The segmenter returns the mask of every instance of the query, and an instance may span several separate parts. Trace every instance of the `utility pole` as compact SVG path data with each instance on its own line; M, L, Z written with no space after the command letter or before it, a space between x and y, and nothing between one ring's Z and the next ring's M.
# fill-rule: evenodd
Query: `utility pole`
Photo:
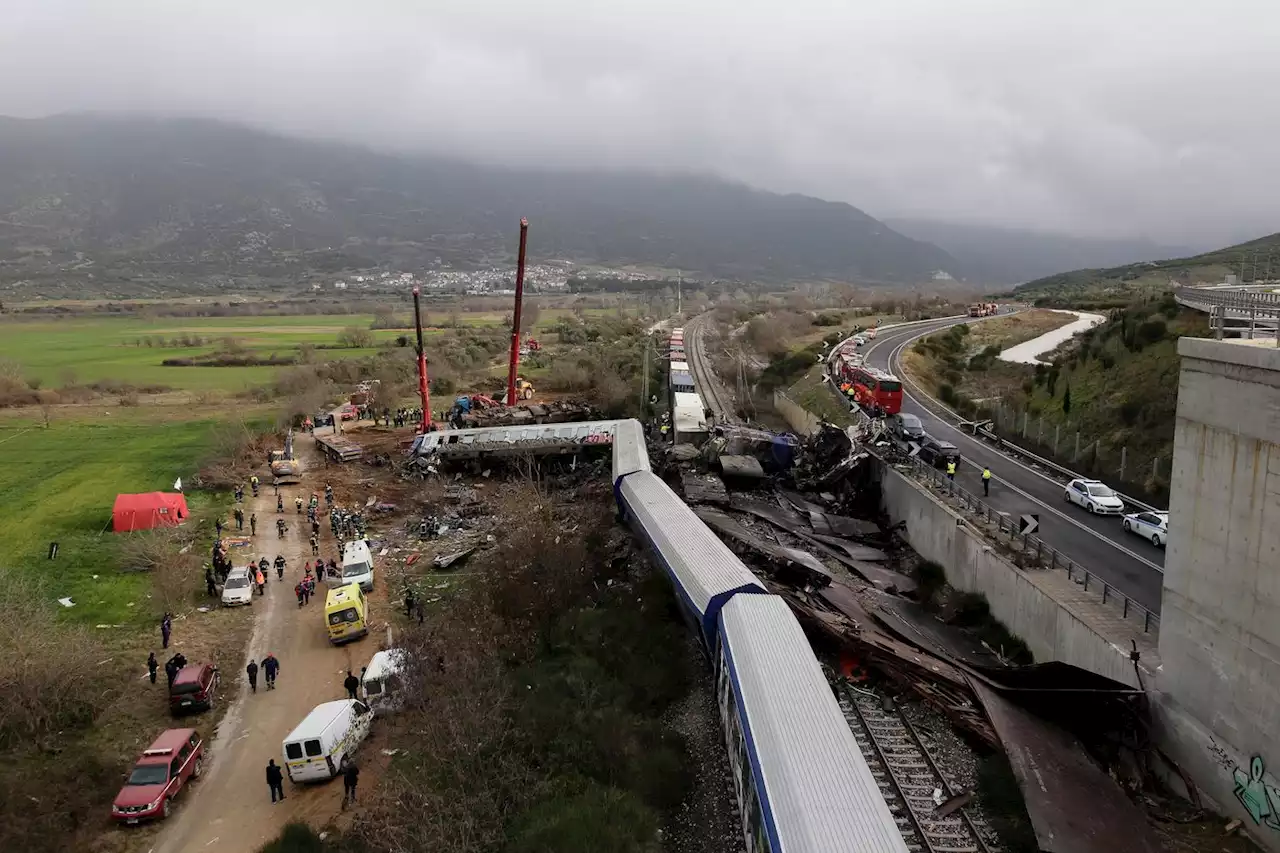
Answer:
M677 290L677 317L682 317L682 271L678 269Z
M640 411L643 413L647 412L649 396L650 366L650 352L652 345L652 337L647 337L644 351L643 368L641 390Z

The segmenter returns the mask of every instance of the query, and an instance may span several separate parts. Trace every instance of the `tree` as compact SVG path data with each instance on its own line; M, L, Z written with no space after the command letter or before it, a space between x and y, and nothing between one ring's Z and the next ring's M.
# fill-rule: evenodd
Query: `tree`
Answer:
M374 342L373 335L368 329L364 329L353 325L343 329L338 338L339 344L348 348L368 348L373 346Z
M540 305L534 301L528 301L522 306L521 321L521 332L527 333L533 330L540 316L541 310Z
M1062 403L1062 409L1065 416L1069 416L1071 409L1071 395L1069 383L1064 391L1064 395Z

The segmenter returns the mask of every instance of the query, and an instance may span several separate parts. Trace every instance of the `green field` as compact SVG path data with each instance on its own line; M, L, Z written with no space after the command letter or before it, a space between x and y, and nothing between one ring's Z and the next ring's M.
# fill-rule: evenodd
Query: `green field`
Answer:
M211 451L215 422L207 420L149 422L153 412L136 409L113 409L110 416L79 420L55 420L47 430L40 423L13 418L0 421L0 456L5 462L0 483L0 559L4 568L24 572L40 580L50 605L67 595L77 603L72 609L57 608L65 618L89 624L126 624L155 618L149 599L150 579L146 573L123 573L118 570L121 538L110 530L112 506L117 493L169 490L177 476L189 482L198 464ZM188 497L193 512L210 505L214 497L198 493ZM50 542L60 543L56 560L47 559Z
M165 359L195 357L215 352L221 339L229 338L257 357L294 355L300 345L337 345L340 333L350 325L368 330L373 315L309 316L144 319L103 317L72 317L48 320L16 320L0 323L0 359L18 363L24 378L41 382L46 387L111 380L138 386L158 385L180 390L198 391L221 390L233 392L269 383L281 368L273 366L221 367L162 365ZM458 320L466 326L502 326L505 316L497 312L459 313ZM321 361L373 355L375 348L323 349L315 355ZM207 342L202 346L146 346L146 339L162 338L168 341L185 336L198 336ZM536 327L543 330L571 312L559 309L542 311ZM380 330L371 332L376 343L385 344L412 330ZM451 330L432 326L424 331L428 339L448 335ZM429 319L442 322L446 317L436 314Z

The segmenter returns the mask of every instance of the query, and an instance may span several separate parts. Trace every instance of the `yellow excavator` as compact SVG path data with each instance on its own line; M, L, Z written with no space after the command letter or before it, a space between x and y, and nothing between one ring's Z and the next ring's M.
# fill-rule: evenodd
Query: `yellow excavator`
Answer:
M293 451L293 435L291 429L286 436L284 450L271 450L268 454L268 463L273 479L274 485L295 485L300 483L300 468Z

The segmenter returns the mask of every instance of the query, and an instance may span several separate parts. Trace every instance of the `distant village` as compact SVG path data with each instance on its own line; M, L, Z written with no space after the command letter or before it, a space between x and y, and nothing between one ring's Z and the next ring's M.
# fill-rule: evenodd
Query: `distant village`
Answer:
M470 295L497 296L514 294L514 270L509 266L467 270L451 269L442 264L439 268L421 272L383 271L358 275L351 275L331 281L312 281L311 290L369 290L398 289L419 286L425 291ZM606 269L581 270L564 263L528 264L525 275L525 286L529 291L554 293L567 291L569 279L576 275L588 275L597 279L640 280L647 278L647 274Z

